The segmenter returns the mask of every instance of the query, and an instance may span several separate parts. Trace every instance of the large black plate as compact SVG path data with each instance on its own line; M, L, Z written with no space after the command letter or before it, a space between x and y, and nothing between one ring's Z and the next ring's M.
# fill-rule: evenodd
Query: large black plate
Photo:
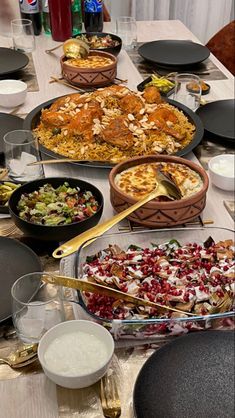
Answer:
M0 296L0 322L5 320L11 316L11 288L13 284L17 279L25 274L32 272L42 271L42 267L40 261L38 257L30 248L16 240L9 238L4 237L0 237L0 289L1 287Z
M17 116L4 113L0 113L0 163L2 163L4 159L4 150L3 139L4 135L10 131L15 130L22 129L23 125L23 119L22 119Z
M134 390L134 408L136 418L230 418L234 417L234 331L205 331L177 338L171 343L167 344L153 354L146 362L138 375Z
M183 149L179 151L174 155L180 156L184 156L195 148L202 140L204 131L202 123L200 119L192 110L180 103L170 99L166 99L168 103L173 105L184 112L184 114L188 116L189 121L195 125L196 129L193 140ZM42 109L48 108L54 101L58 99L58 97L41 104L31 111L24 120L23 129L30 130L35 128L39 123ZM90 167L103 168L112 168L115 164L99 163L95 162L73 163L74 164L81 165ZM64 157L46 148L40 144L40 151L44 154L52 158L58 159Z
M160 40L146 43L140 46L138 50L139 54L145 59L151 62L162 66L171 67L179 67L188 66L200 63L209 57L210 53L209 49L202 45L195 43L191 41L177 40Z
M15 72L23 68L28 64L29 60L29 58L24 54L18 51L8 48L6 48L0 47L0 77L4 76L11 73Z
M235 140L235 102L234 98L229 100L223 100L212 102L200 107L197 111L197 113L201 119L204 126L205 132L212 138L219 139L223 139L234 142Z

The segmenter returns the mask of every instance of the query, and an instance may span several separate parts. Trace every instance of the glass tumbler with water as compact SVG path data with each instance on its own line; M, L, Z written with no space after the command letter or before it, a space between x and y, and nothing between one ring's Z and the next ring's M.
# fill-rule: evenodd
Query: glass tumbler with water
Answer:
M13 44L13 48L21 52L28 53L29 53L35 50L35 39L33 25L31 20L27 19L15 19L11 21L11 27Z
M197 75L191 74L183 73L175 75L175 83L174 100L175 100L183 104L195 112L200 105L201 95L201 83L200 79Z
M10 179L19 182L25 182L44 177L43 169L42 165L31 166L27 164L29 164L40 161L40 156L37 139L33 135L31 131L23 130L15 130L7 133L4 137L4 148L6 167L8 170L8 175Z
M46 283L46 277L51 274L42 272L36 272L27 274L19 278L13 285L11 290L12 300L12 315L13 323L19 338L26 343L35 343L39 342L43 334L52 327L65 320L64 308L63 303L62 287Z
M135 18L126 16L122 16L117 19L116 24L116 32L117 34L122 40L124 48L127 50L131 49L135 47L137 43L137 26Z

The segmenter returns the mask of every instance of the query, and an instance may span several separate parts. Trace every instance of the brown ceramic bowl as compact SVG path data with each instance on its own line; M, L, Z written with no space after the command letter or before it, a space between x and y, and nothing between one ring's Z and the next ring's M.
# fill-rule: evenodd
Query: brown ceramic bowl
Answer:
M60 61L62 70L62 74L65 79L70 83L77 86L84 87L102 87L108 85L113 82L117 74L117 60L115 56L109 53L95 50L90 52L89 55L97 55L112 59L112 63L109 65L97 68L84 68L72 66L66 63L67 58L64 56L62 56Z
M133 198L123 193L115 184L115 178L117 174L131 167L145 163L160 162L169 162L183 164L195 171L200 175L203 181L203 186L200 191L189 197L177 201L159 202L155 200L151 201L130 215L128 219L136 223L146 227L157 228L168 227L182 224L190 221L199 215L205 207L206 199L206 194L209 182L208 177L204 169L195 163L179 157L169 156L157 155L155 156L138 157L123 162L115 166L111 171L109 176L111 204L117 212L120 212L134 204L137 201Z

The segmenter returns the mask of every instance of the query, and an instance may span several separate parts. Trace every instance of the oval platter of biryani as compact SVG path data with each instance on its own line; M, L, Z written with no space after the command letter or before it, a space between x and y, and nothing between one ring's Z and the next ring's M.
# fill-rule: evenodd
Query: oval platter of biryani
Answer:
M38 106L28 114L24 122L24 129L32 130L38 139L42 153L56 159L65 157L78 160L80 164L88 166L109 168L118 163L133 157L158 154L183 156L194 149L200 142L203 136L203 126L199 117L192 111L182 104L169 99L163 100L155 87L146 88L143 92L135 92L122 85L114 85L81 94L75 93L50 100Z

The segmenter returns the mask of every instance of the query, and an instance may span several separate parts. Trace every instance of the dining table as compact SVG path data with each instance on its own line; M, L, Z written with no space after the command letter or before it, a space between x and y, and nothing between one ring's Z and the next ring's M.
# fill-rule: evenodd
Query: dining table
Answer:
M47 378L42 371L38 363L23 370L14 370L5 365L0 365L0 417L11 418L102 418L103 414L99 394L99 383L88 388L72 390L57 386ZM32 109L50 99L75 92L74 88L55 82L51 82L51 77L60 78L60 57L62 53L62 47L49 54L44 51L59 44L49 36L43 33L36 37L36 47L31 56L36 80L34 91L28 91L25 103L15 109L4 108L0 102L0 112L11 113L24 118ZM111 366L115 372L118 383L122 408L121 418L133 418L133 402L132 397L134 384L138 373L144 363L160 344L142 344L136 345L117 345ZM108 177L110 170L106 168L89 167L84 165L67 163L44 165L44 173L46 177L70 177L77 178L90 182L100 189L104 197L104 207L101 222L111 218L115 213L110 201ZM225 202L234 200L233 192L221 190L209 182L209 186L205 208L200 216L200 223L194 223L204 228L207 224L214 227L234 229L234 220L225 207ZM180 40L189 40L200 43L196 36L179 20L160 21L137 21L137 35L139 43L155 40L175 39ZM214 55L210 54L210 60L223 74L224 78L209 81L211 88L209 93L205 98L206 102L234 98L234 77ZM144 79L131 59L127 51L123 48L118 56L117 78L126 81L125 85L129 88L136 91L137 85ZM0 324L0 358L19 343L11 327L7 334L5 324ZM207 168L207 161L203 160L203 154L194 150L183 157ZM108 233L121 233L133 231L133 227L126 219L119 224L114 226ZM62 270L59 262L51 257L44 268L53 271ZM0 36L0 47L12 47L12 41L10 37ZM104 32L113 32L113 22L108 22L104 24ZM217 153L226 152L226 143L217 145ZM73 317L74 313L68 303L68 318ZM0 219L0 223L11 223L10 219ZM186 228L192 226L191 224L182 226ZM207 140L206 135L202 141Z

